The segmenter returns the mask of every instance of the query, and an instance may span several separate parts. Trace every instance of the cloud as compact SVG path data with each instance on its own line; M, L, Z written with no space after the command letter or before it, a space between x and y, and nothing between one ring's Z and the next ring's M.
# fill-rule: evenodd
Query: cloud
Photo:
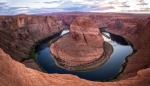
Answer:
M122 4L118 7L126 7L124 8L131 7L126 3L128 2L122 2Z
M26 13L29 14L33 14L46 13L56 12L60 12L64 10L57 8L43 8L41 9L31 9Z
M83 5L80 3L69 1L63 1L59 4L58 8L63 8L61 9L68 8L81 7Z
M101 7L100 9L101 11L105 10L116 9L112 6L107 6L109 7Z
M150 11L150 8L142 8L139 10L144 11Z
M8 4L5 2L0 2L0 7L8 7Z
M18 14L27 13L29 10L29 8L27 7L22 8L24 7L16 9L16 14Z
M86 0L84 1L89 1L94 2L92 1L97 1L101 2L102 1L106 1L104 0Z
M5 5L7 3L4 2L0 2L0 5Z
M41 3L39 2L32 2L35 3Z
M47 4L60 3L63 1L61 0L50 0L48 1L43 1L43 3Z
M118 1L108 2L108 3L106 3L106 5L117 5L117 6L122 4L122 2L117 2ZM105 4L104 4L105 5Z
M147 5L149 4L144 2L140 2L136 5Z
M4 15L7 14L7 9L9 8L7 3L5 2L0 2L0 14Z
M54 12L62 12L66 11L68 12L72 11L95 12L124 12L124 10L128 11L129 12L143 12L145 10L149 11L150 4L149 0L124 0L126 1L120 0L27 0L23 1L13 0L14 1L8 0L1 0L0 3L0 15L3 14L9 14L11 15L23 13L32 13L30 14L39 13L44 13L49 12L47 13Z
M128 5L123 5L118 7L125 7L123 8L131 7Z
M71 7L66 7L62 9L65 11L87 11L86 7L88 6L86 5L79 5L81 6L76 5L76 7L74 4L74 6L70 8Z
M42 2L48 4L56 3L60 3L60 1L52 1L50 2Z
M8 15L11 14L11 15L20 14L27 13L29 9L28 7L10 7L7 9L5 9L3 13L7 13Z
M137 3L137 5L147 5L149 4L143 1L145 0L138 0Z

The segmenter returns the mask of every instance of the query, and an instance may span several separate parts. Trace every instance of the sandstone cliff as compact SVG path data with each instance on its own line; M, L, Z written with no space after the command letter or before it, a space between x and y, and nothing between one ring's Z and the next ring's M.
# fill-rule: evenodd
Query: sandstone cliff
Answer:
M100 58L103 54L104 48L103 50L103 45L104 41L101 34L99 30L92 20L87 16L83 16L85 17L76 17L72 24L70 26L70 32L62 37L52 44L50 49L53 55L58 59L58 58L62 60L63 61L65 61L65 65L68 65L70 69L71 66L76 66L86 64L94 61Z
M63 29L64 29L64 25L62 21L61 21L59 17L55 16L24 16L20 15L22 16L9 16L1 17L0 20L0 38L1 42L0 43L0 47L4 49L4 51L5 51L11 55L13 59L18 60L16 61L21 61L23 59L28 57L29 53L29 52L31 48L34 44L34 43L43 38L51 35Z
M133 55L129 56L128 58L128 62L125 69L123 73L121 74L119 79L123 79L135 76L137 71L142 69L150 67L150 54L148 53L150 48L149 46L150 42L150 31L149 33L150 27L150 16L140 16L129 14L121 14L105 13L99 14L93 13L95 14L90 13L92 14L84 14L84 16L87 15L89 15L92 20L94 20L95 24L101 29L107 27L106 31L119 35L120 35L130 41L133 45L132 45L135 50ZM81 16L81 14L77 15L77 13L75 16ZM70 17L71 15L73 16L73 14L68 14ZM138 52L135 52L136 50ZM70 21L71 22L74 20ZM64 17L63 15L62 17Z
M134 46L133 46L137 51L132 55L128 57L128 63L124 71L118 78L118 80L122 79L121 81L105 83L97 82L86 81L70 75L50 75L39 72L25 67L24 65L12 60L12 59L1 50L0 55L0 71L1 69L0 76L0 81L1 86L9 86L16 85L20 86L20 84L24 86L31 85L31 86L44 85L57 85L55 86L64 85L71 85L69 84L76 86L76 85L80 86L87 85L91 86L95 85L102 86L127 86L131 85L136 86L149 86L150 78L150 68L149 70L150 64L150 55L149 51L150 47L150 34L149 36L150 32L149 33L150 27L150 18L145 17L145 16L140 17L138 16L117 14L87 14L85 15L89 15L99 28L104 27L108 27L107 31L120 35L124 37L131 42ZM73 14L68 16L67 18L68 15L59 16L64 18L51 17L50 16L50 20L54 22L51 22L50 25L46 24L47 18L49 18L49 17L39 16L17 16L0 17L0 40L1 40L0 44L0 48L4 49L5 52L11 55L14 59L19 61L26 56L34 42L50 34L52 34L50 31L49 26L55 26L55 28L59 25L60 25L60 29L53 29L57 31L58 31L63 28L61 26L62 21L70 25L75 17L80 15L77 15L73 16ZM55 79L55 76L59 78ZM27 21L25 22L23 24L23 21ZM62 19L66 19L67 20L62 20ZM58 20L58 22L55 21ZM21 18L19 19L16 18ZM18 21L19 23L16 22ZM29 63L31 62L30 60Z
M2 49L0 49L0 82L0 86L149 86L150 82L150 68L145 69L138 71L136 76L128 79L115 82L93 82L78 78L79 77L67 74L48 74L37 71L26 67L22 64L13 60L7 53L6 55Z
M134 22L134 26L133 24L131 28L127 26L131 26L130 24L132 24L132 23L125 24L127 25L118 30L117 28L113 28L106 30L108 31L122 36L129 40L133 45L133 48L137 51L134 54L128 57L128 62L126 67L124 71L121 75L121 78L124 79L130 77L135 76L137 71L142 69L149 68L150 66L150 55L149 51L150 47L150 37L149 33L150 35L149 29L150 31L150 18L145 19L143 18L135 18L135 21L138 21L136 22Z
M64 28L63 25L62 21L60 19L50 16L8 16L1 18L0 27L0 38L1 42L0 43L0 47L2 48L11 55L14 59L19 61L23 58L27 57L27 55L26 55L30 49L33 44L40 39L41 39L47 36L52 35L52 34L61 30ZM19 56L21 57L18 57Z

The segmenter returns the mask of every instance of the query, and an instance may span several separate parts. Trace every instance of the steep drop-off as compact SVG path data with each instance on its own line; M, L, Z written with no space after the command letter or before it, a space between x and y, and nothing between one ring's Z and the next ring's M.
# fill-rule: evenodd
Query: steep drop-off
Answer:
M3 50L4 49L5 52L9 53L14 60L20 61L26 58L33 53L29 53L29 50L30 52L32 46L39 40L45 37L52 35L57 32L60 31L65 28L64 24L63 23L60 19L59 17L55 16L31 16L23 15L20 15L16 16L4 16L0 17L0 41L1 39L0 46ZM28 63L27 66L33 66L31 67L35 69L39 67L34 68L36 65L33 60L29 60L31 61L24 62L24 64Z
M134 44L131 46L133 47L135 51L133 55L129 56L127 61L128 61L127 65L123 65L126 66L126 67L123 72L119 77L118 79L124 79L135 76L137 71L141 70L142 69L149 68L150 66L150 55L149 51L150 47L150 31L149 33L150 27L150 16L148 15L149 16L144 15L140 16L135 14L123 14L107 13L101 14L97 13L93 14L91 13L87 13L89 14L83 14L85 16L86 15L90 16L90 17L95 23L99 28L99 29L103 30L103 28L105 28L104 31L107 31L121 36L125 38L131 42L130 44ZM74 17L75 16L81 16L82 14L74 15L74 14L68 14L69 17L66 18L67 14L66 15L62 15L61 18L65 20L65 18L67 19L71 17L71 15ZM73 17L72 20L72 21L70 20L71 23L73 21Z
M114 28L108 29L107 31L120 35L127 39L133 44L133 48L135 49L135 53L132 55L128 57L128 62L126 67L123 73L122 73L120 78L123 79L130 77L135 76L137 71L142 69L149 68L150 66L150 52L149 54L150 46L150 31L149 33L150 27L150 18L146 18L148 19L142 19L137 22L136 22L134 27L125 27L124 25L124 27L120 29ZM128 26L127 24L126 26Z
M103 45L104 41L101 34L99 30L92 20L87 16L83 17L76 17L74 21L70 26L70 32L67 34L63 36L51 45L51 49L52 55L53 53L55 57L60 59L66 63L65 65L66 65L70 66L68 67L75 66L86 64L94 61L100 58L103 54L104 48L103 50Z
M150 68L145 69L138 71L136 76L128 79L115 82L93 82L78 78L79 77L67 74L48 74L37 71L26 67L22 64L13 60L7 53L6 55L2 49L0 49L0 71L0 86L149 86L150 82Z
M71 75L59 75L55 74L50 75L33 70L34 69L27 68L22 64L15 61L11 59L9 55L6 55L1 49L0 52L0 71L1 69L0 76L0 81L1 86L10 86L14 85L18 86L22 85L25 86L30 85L28 86L47 85L57 85L57 86L61 85L61 86L65 85L77 86L75 85L81 86L85 85L90 86L123 86L132 86L130 85L137 86L149 86L150 84L150 71L149 66L150 68L150 55L149 51L150 47L150 31L149 33L150 27L150 18L143 16L125 15L127 14L121 15L123 14L83 14L85 15L89 15L94 21L99 28L104 27L109 27L105 30L122 36L129 40L133 45L133 48L138 52L136 52L132 55L128 57L128 62L126 67L123 72L118 78L120 81L104 83L100 82L94 82L83 80ZM10 54L12 58L19 61L27 56L29 51L30 51L32 45L38 40L52 34L51 32L56 31L56 32L60 30L66 25L71 23L75 17L80 15L67 14L69 15L58 16L61 17L57 19L56 16L51 16L47 17L41 16L16 16L0 17L0 40L1 40L0 44L0 48L2 48L6 53ZM48 24L47 23L48 20L53 21ZM50 30L54 28L56 28L52 31ZM57 25L61 25L58 28ZM51 26L53 28L48 28ZM19 23L16 22L19 21ZM22 22L25 21L24 23ZM64 26L63 23L65 24Z

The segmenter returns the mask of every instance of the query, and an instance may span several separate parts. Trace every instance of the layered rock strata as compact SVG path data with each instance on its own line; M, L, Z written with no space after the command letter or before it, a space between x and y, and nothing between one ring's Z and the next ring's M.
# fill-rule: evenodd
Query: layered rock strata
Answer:
M48 74L37 71L26 67L22 64L18 62L13 60L8 54L4 53L4 52L1 48L0 50L0 86L149 86L150 82L150 68L145 69L138 71L136 76L134 77L123 80L118 81L114 82L94 82L82 79L76 76L68 74Z
M61 31L64 27L64 25L62 21L61 21L59 17L55 16L38 16L18 15L16 16L4 16L0 17L0 48L4 49L4 51L10 54L13 59L19 61L19 62L28 57L29 57L30 54L29 53L31 49L32 46L39 40L44 38L45 37L52 35L57 32ZM36 64L33 59L32 62L30 59L30 62L28 61L22 63L27 64L26 66L39 69L36 67L31 66L34 64L35 66Z
M55 83L43 84L40 85L55 85L57 86L62 85L60 86L71 84L71 86L77 86L75 85L81 86L85 85L90 86L96 85L101 86L123 86L127 86L131 85L136 86L148 86L150 81L149 76L150 70L149 72L150 62L150 52L149 54L150 45L149 47L150 41L150 35L149 31L150 25L149 21L150 21L149 15L144 15L144 17L141 13L142 16L134 14L125 14L105 13L85 13L84 15L89 15L99 28L103 27L107 27L110 29L106 29L109 31L115 34L121 35L122 36L129 40L134 46L133 46L137 51L132 55L128 57L128 63L124 71L119 77L117 80L124 79L124 80L119 81L111 83L103 84L100 82L96 84L90 84L94 82L88 82L90 81L85 82L80 79L76 79L75 77L71 77L71 75L65 75L62 79L60 79L63 75L62 75L56 79L56 77L50 78L50 80L54 80ZM32 71L33 74L27 75L26 75L27 73L20 71L23 70L30 69L23 66L18 66L23 64L21 64L15 61L14 61L7 55L3 53L0 53L0 55L4 55L5 56L0 56L0 66L1 70L0 74L0 85L3 86L13 86L11 85L20 86L18 83L23 82L21 85L31 84L31 86L38 86L35 82L40 79L40 81L41 82L47 82L49 77L42 79L35 77L42 74L37 74L37 72ZM12 24L9 20L12 18L14 19L13 21L13 28L18 32L24 32L24 30L19 28L14 28L18 25L15 23L19 17L13 16L0 16L0 23L1 21L0 28L0 46L7 54L11 55L11 58L12 58L19 61L27 55L23 54L19 54L21 53L25 50L26 53L30 51L31 45L35 43L28 42L23 38L22 42L16 43L16 45L20 46L20 47L16 49L11 46L14 45L10 43L14 41L14 39L12 39L12 33L16 34L18 33L15 33L10 29L9 28ZM71 14L67 13L64 15L59 15L61 18L59 22L59 18L53 17L50 18L53 20L58 20L59 24L62 21L69 26L77 15L82 15L83 17L83 13L77 14L78 13L73 13ZM21 17L21 18L30 19L30 17L33 21L37 21L33 23L31 24L39 27L45 21L46 17L42 16L35 16L31 15L27 17L27 15ZM40 37L39 39L47 35L42 35L47 31L42 32L40 28L30 28L29 30L31 31L31 35L35 34L37 38ZM22 77L19 78L19 76L14 74L16 74L16 72L20 72L19 73ZM33 67L32 62L35 62L33 61L27 61L27 63L30 63ZM55 81L59 80L62 81L63 78L64 81L61 83ZM25 82L25 78L26 80L25 75L29 81ZM56 24L51 23L52 27ZM116 22L120 21L122 22L122 24ZM44 36L39 36L39 31L41 31L40 35ZM46 74L44 74L44 76L49 76ZM11 77L15 77L13 79L9 78ZM69 76L71 79L67 80ZM31 20L27 21L31 23ZM120 27L121 25L121 28L117 28L118 26ZM28 48L29 43L31 44ZM31 78L31 76L33 81L32 83ZM41 22L38 21L39 18ZM48 35L52 33L47 33ZM7 21L8 22L3 22L3 21ZM21 23L22 27L23 23ZM11 75L10 71L12 71ZM46 25L48 24L43 24ZM56 30L58 29L53 29ZM21 45L18 44L20 43Z
M103 50L103 45L104 41L100 32L99 31L99 30L94 23L89 17L83 16L85 17L77 17L73 22L70 27L70 32L67 34L63 36L51 45L50 49L52 54L57 58L55 59L60 59L66 63L66 65L71 66L76 66L84 64L89 63L98 59L102 56L104 49Z

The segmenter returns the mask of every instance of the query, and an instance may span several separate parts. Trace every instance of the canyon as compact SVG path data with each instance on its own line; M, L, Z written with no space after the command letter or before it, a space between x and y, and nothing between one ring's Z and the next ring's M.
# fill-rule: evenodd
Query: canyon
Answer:
M91 13L83 14L79 13L73 14L72 13L68 14L60 14L55 14L46 16L32 15L27 15L5 16L0 16L0 41L1 39L0 46L0 71L1 69L0 76L0 86L13 86L11 85L19 86L35 86L39 85L40 86L46 85L67 86L65 85L77 86L75 85L81 86L85 85L90 86L94 86L92 85L99 86L127 86L131 85L136 86L148 86L150 83L150 55L149 51L150 47L150 31L149 33L150 27L150 16L137 16L130 14L126 14L104 13ZM24 59L29 57L29 53L33 45L38 41L48 36L50 36L69 27L70 25L77 16L89 16L94 22L99 29L107 27L106 31L119 35L127 39L132 45L135 51L132 55L128 56L128 61L124 70L117 79L112 82L94 82L78 78L77 76L66 74L48 74L41 72L40 73L41 69L33 59L23 61L25 62L20 62Z
M85 17L76 17L73 22L70 26L70 32L67 34L63 36L51 45L50 50L55 57L55 58L60 59L65 62L62 64L64 64L69 67L69 68L73 66L77 66L89 63L101 58L101 55L102 57L104 51L103 47L103 43L104 41L100 32L98 28L94 23L89 17L83 16Z
M53 16L28 16L21 15L17 16L5 16L0 18L0 37L1 43L0 41L0 46L5 52L10 54L13 59L20 62L26 58L28 58L31 53L30 52L30 51L32 47L37 41L41 39L49 36L52 35L57 32L63 30L61 29L65 28L65 27L63 23L60 19L59 17ZM30 59L32 60L30 60L23 62L27 66L29 66L35 69L41 70L40 69L37 65L34 60Z

